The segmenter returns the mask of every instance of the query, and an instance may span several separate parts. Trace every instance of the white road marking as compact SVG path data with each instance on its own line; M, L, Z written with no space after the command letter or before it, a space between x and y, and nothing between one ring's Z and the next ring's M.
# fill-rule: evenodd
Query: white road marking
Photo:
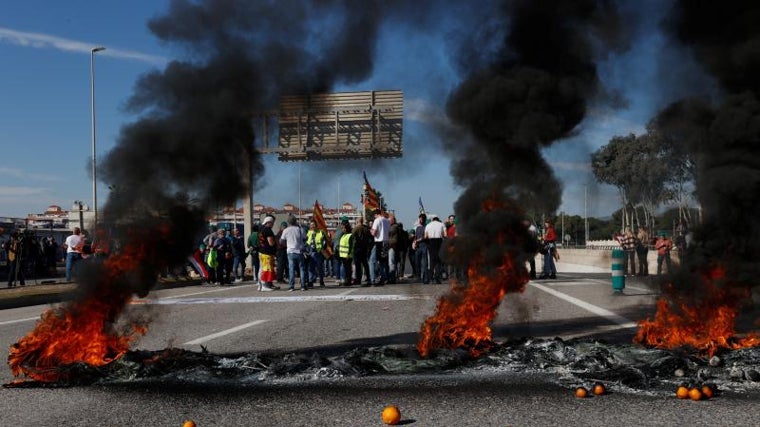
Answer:
M222 331L209 335L184 343L183 345L192 345L201 344L214 339L237 332L244 329L264 323L269 320L257 320L252 322L251 322L237 326L233 328Z
M636 290L642 292L649 293L653 292L653 290L645 288L630 285L626 284L624 289L629 289ZM602 284L611 286L611 282L598 279L585 279L589 281Z
M26 322L39 320L40 318L38 315L37 317L29 318L18 319L0 322L0 326Z
M619 325L624 328L633 328L637 327L637 323L633 321L608 310L555 290L543 285L532 282L530 282L529 285L566 301Z
M259 286L257 285L236 285L238 286L226 287L221 287L210 289L206 289L202 291L194 292L183 294L164 297L162 299L168 299L183 298L188 296L201 295L205 294L214 293L235 289L248 288L246 287Z
M212 304L241 303L287 302L321 302L354 301L366 302L377 301L395 301L418 300L426 300L434 298L433 296L386 295L351 295L346 293L335 295L297 296L245 297L199 298L171 299L145 299L132 301L131 304L144 305L169 305Z

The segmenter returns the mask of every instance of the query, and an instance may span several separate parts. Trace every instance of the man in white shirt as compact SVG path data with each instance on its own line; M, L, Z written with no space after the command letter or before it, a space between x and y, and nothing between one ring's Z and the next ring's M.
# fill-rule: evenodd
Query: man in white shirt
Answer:
M280 238L280 242L285 244L288 261L289 273L289 291L295 291L295 269L299 268L301 287L302 292L307 290L307 280L305 266L305 259L303 254L305 238L305 234L302 228L298 226L296 217L291 215L288 219L288 227L283 230Z
M72 272L76 263L82 259L82 251L85 241L84 236L81 235L81 229L78 227L74 227L73 234L67 237L64 244L67 252L66 261L66 280L70 283L72 280Z
M446 228L437 215L431 214L432 219L430 223L426 225L424 233L428 246L428 251L430 263L430 270L434 279L437 284L441 284L442 271L442 265L440 259L440 252L443 240L446 236Z
M370 279L374 286L383 286L388 279L388 257L389 241L390 221L386 217L382 215L380 209L375 209L375 218L371 227L371 233L374 239L374 247L370 256ZM380 279L376 281L376 272L378 261L380 270Z

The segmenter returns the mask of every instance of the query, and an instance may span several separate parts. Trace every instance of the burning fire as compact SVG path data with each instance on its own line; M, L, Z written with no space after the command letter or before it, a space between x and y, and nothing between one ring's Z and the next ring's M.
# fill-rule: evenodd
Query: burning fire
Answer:
M144 335L147 331L145 325L134 323L118 329L115 324L124 308L132 298L132 291L125 281L129 279L150 280L139 273L152 270L145 268L146 264L160 259L156 251L155 239L159 239L166 233L140 233L140 236L130 236L130 242L117 254L111 255L102 262L94 291L81 300L72 302L65 306L51 309L42 314L33 331L11 346L8 361L11 371L15 377L24 376L35 381L52 382L69 380L65 367L75 363L84 363L95 367L107 364L121 357L129 348L131 342L139 335Z
M471 356L477 357L487 351L494 345L490 325L505 294L509 292L523 292L529 279L525 266L517 265L515 258L517 254L511 251L504 251L499 265L494 268L484 265L482 253L473 260L467 269L468 284L462 287L453 282L451 291L439 299L435 314L424 321L420 332L421 336L417 344L417 349L422 357L427 357L432 350L439 348L462 348L467 350ZM485 212L505 207L498 202L488 200L482 205ZM501 245L506 239L508 232L504 231L497 236L495 244Z
M723 268L715 268L702 277L704 295L697 299L688 299L671 291L669 297L660 299L657 305L657 311L653 320L646 319L639 322L639 329L634 341L658 348L671 349L686 346L693 348L697 351L712 356L721 349L735 349L752 347L760 345L760 337L756 334L749 334L743 337L736 337L735 325L736 317L741 305L749 301L751 291L747 288L727 285L719 286L718 282L725 281L726 273Z

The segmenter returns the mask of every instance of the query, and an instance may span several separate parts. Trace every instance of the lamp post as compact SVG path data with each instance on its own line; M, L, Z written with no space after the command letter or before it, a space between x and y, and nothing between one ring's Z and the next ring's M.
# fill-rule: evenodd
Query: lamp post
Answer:
M84 233L85 229L84 224L83 214L84 208L84 204L83 202L79 200L75 200L73 205L73 209L78 210L79 216L79 226L80 230Z
M94 227L97 228L98 220L97 184L96 169L96 143L95 110L95 85L94 81L95 77L94 70L94 57L96 52L105 50L105 47L99 46L91 49L91 65L90 69L91 85L91 132L92 166L92 192L94 216Z

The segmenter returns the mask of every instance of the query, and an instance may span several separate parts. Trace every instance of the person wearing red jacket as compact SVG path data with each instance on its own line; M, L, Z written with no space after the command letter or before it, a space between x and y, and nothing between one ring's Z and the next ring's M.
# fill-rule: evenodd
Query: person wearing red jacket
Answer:
M544 257L543 272L539 279L556 279L556 269L554 261L554 251L556 251L556 240L557 238L555 229L551 221L546 220L544 224L543 247L542 252Z

